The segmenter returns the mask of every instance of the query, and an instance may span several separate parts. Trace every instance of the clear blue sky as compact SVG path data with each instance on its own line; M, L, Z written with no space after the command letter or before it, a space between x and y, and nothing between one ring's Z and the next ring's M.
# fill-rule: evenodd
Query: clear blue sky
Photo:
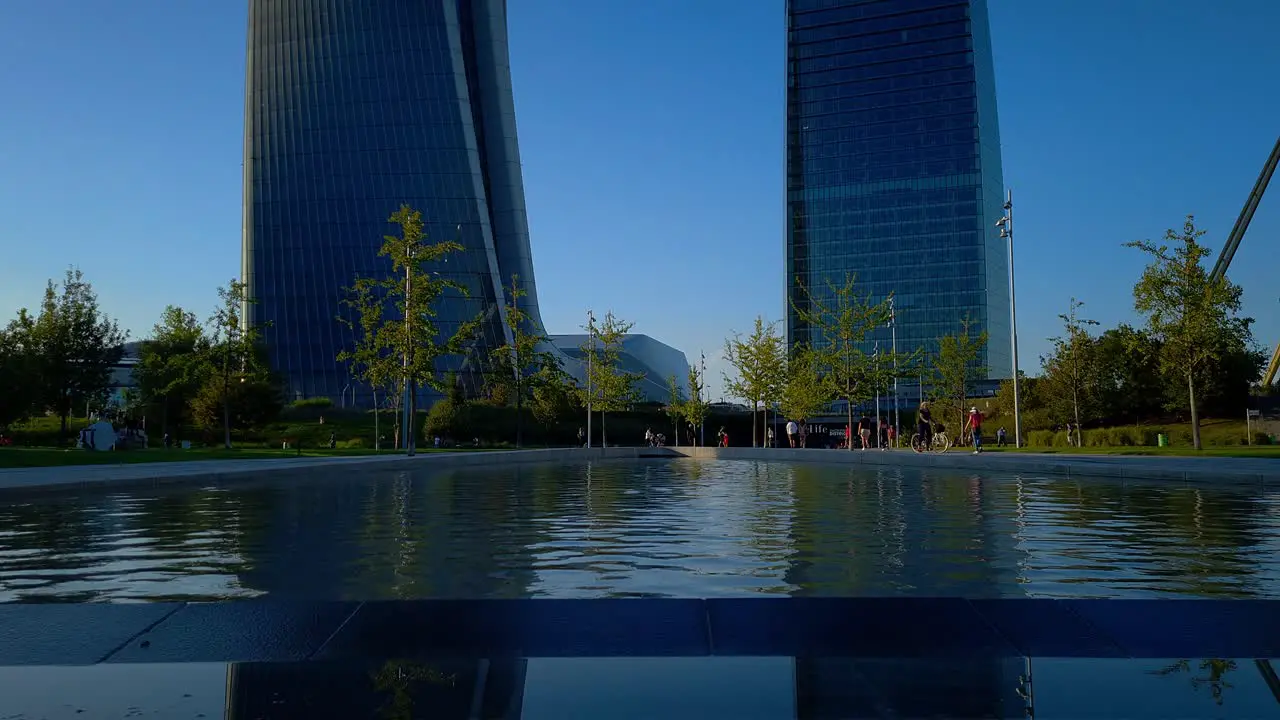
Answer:
M755 316L782 317L784 24L782 0L515 0L509 4L512 62L531 231L543 316L551 332L574 332L588 309L611 310L696 360L701 349L715 362L727 333L748 328ZM206 314L214 306L214 289L239 269L245 1L241 0L45 0L0 3L0 316L37 303L45 280L78 263L98 290L104 307L137 337L144 336L169 302ZM1280 128L1275 69L1280 66L1280 1L1234 0L1209 7L1201 0L990 0L1006 183L1015 190L1021 348L1023 369L1034 370L1073 294L1086 302L1085 313L1107 325L1132 318L1131 288L1143 261L1124 241L1158 236L1194 212L1216 251L1234 221ZM1263 344L1280 341L1280 291L1274 283L1280 219L1280 187L1273 187L1232 266Z

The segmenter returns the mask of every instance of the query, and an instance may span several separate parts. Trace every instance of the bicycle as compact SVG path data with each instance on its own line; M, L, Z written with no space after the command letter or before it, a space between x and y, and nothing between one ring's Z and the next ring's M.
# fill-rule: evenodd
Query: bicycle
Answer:
M934 432L930 441L926 441L922 439L919 433L913 434L910 441L910 445L913 450L918 453L923 453L927 451L931 451L941 453L947 452L951 446L951 441L944 431L940 430Z

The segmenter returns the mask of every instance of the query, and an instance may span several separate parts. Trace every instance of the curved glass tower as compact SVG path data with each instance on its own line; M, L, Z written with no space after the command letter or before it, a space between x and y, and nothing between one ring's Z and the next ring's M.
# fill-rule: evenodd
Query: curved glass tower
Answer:
M390 263L377 255L384 236L397 231L386 219L405 202L422 213L430 241L457 240L466 248L432 269L469 287L469 297L448 297L438 305L441 334L451 334L463 322L482 314L486 320L471 357L482 357L505 341L502 294L515 274L527 293L520 301L538 332L542 327L533 276L508 57L505 0L249 0L245 123L242 276L248 287L247 322L263 330L273 366L287 382L290 399L358 394L361 405L373 398L335 358L356 339L342 322L344 289L359 275L382 276ZM471 389L483 383L478 364L459 358L448 361Z

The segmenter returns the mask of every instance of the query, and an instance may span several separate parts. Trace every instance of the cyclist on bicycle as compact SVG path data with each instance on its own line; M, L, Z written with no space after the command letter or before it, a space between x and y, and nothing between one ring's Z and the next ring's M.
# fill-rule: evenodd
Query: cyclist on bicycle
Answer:
M933 434L933 423L929 403L925 401L920 404L918 412L917 432L921 443L927 448L932 446Z

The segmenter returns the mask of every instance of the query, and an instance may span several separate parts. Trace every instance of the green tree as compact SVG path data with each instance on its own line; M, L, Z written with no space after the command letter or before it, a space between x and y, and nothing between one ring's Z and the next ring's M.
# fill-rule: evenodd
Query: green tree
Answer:
M780 409L787 419L801 422L821 414L827 405L832 394L831 390L827 387L822 372L822 356L805 346L797 346L792 352L787 365L780 397Z
M1110 424L1135 423L1161 414L1166 389L1161 375L1159 343L1144 331L1125 324L1100 333L1095 343L1098 398L1102 415Z
M864 350L868 336L875 331L888 325L892 316L890 297L879 301L858 293L854 274L847 274L842 286L826 281L826 291L817 295L800 283L803 298L793 304L797 317L819 335L813 348L831 394L830 400L845 400L847 423L851 428L854 406L873 398L876 387L883 386L886 377L892 377L895 370L906 375L917 362L917 354L882 352L873 357Z
M663 411L673 423L675 446L679 446L680 421L684 415L684 405L688 401L674 374L668 376L668 402L664 404Z
M777 394L785 369L785 339L777 332L776 323L766 323L761 315L756 317L752 332L744 338L739 332L725 340L723 356L732 369L732 374L725 373L725 388L729 394L746 400L752 409L752 448L757 446L755 414L761 404L777 399Z
M572 381L557 362L556 364L540 366L530 384L531 388L530 409L535 420L550 433L556 423L570 415L574 411L576 389Z
M31 328L33 345L40 368L41 394L44 400L60 419L60 434L65 439L67 432L67 421L73 407L94 402L101 403L109 390L112 370L121 358L127 333L119 329L116 322L100 311L96 294L77 268L68 271L60 289L52 280L48 281L40 312Z
M455 241L428 242L420 212L404 204L387 221L399 227L400 235L386 235L378 256L390 259L390 272L381 277L357 277L349 288L345 304L353 311L355 318L338 318L355 332L357 338L353 347L338 354L337 361L351 364L355 376L376 387L385 387L399 377L399 391L408 403L409 424L402 432L404 449L413 453L415 434L412 424L416 411L417 387L428 386L442 393L448 391L437 369L438 360L446 356L464 354L467 343L475 336L480 323L479 317L463 323L453 335L442 339L435 323L437 302L450 290L466 297L466 287L427 268L464 249ZM387 317L387 307L394 308L394 317Z
M232 278L225 287L217 288L219 302L207 322L210 332L207 345L209 365L215 368L217 389L205 389L201 391L205 398L216 397L221 398L222 406L224 447L231 449L232 405L247 392L259 393L263 390L257 384L271 384L261 343L261 328L249 325L244 314L245 308L254 301L248 297L246 284ZM273 391L262 393L265 398L274 397L277 403L281 403L280 388L276 387ZM232 387L238 384L242 385L254 382L246 387ZM253 403L262 399L255 395ZM248 413L254 417L260 413Z
M952 407L958 417L957 433L962 433L965 425L965 407L968 399L974 393L976 382L988 372L982 362L983 353L988 341L987 331L976 334L972 332L973 323L969 317L961 319L961 326L958 332L938 339L938 352L934 355L935 398Z
M34 336L34 319L24 309L8 326L0 330L0 430L30 417L40 409L40 366Z
M682 418L687 422L693 432L692 444L697 447L699 440L698 430L702 425L709 413L709 403L706 397L705 380L696 366L690 366L688 374L688 385L689 391L688 398L682 402L680 406Z
M1024 435L1029 431L1049 429L1052 425L1045 397L1047 393L1043 377L1028 377L1025 372L1019 371L1019 406L1022 430ZM1003 380L991 405L993 415L1006 419L1013 419L1014 413L1013 384L1011 380Z
M209 362L209 340L201 323L195 315L176 306L166 306L160 321L153 328L151 336L141 344L136 376L143 403L160 409L162 430L167 433L172 428L178 431L189 417L189 406L214 371Z
M634 324L622 321L608 311L602 323L596 324L593 315L587 326L588 339L581 349L587 362L587 387L581 389L582 403L601 414L601 445L607 448L607 437L605 431L605 413L624 411L641 398L636 385L644 377L643 373L631 372L624 369L621 362L623 340Z
M507 388L500 393L509 400L514 399L517 420L516 433L516 446L521 448L523 436L523 408L526 400L530 400L537 382L553 379L553 374L539 372L544 368L560 369L560 364L554 354L537 348L550 341L545 334L534 331L528 315L519 305L519 299L527 295L527 291L520 287L518 275L512 275L505 312L505 320L509 334L509 341L492 352L494 371L492 375L496 388Z
M1073 297L1070 301L1068 313L1058 315L1064 324L1065 336L1051 338L1053 353L1042 359L1045 379L1051 395L1050 409L1054 419L1073 423L1076 433L1075 441L1078 447L1083 445L1082 422L1095 420L1097 413L1097 384L1099 375L1095 340L1086 328L1098 325L1097 321L1079 317L1077 310L1084 305Z
M1163 245L1148 240L1131 242L1126 244L1145 253L1151 259L1134 289L1135 309L1146 318L1148 331L1161 345L1161 364L1168 375L1179 378L1186 392L1186 406L1190 412L1194 448L1202 449L1196 385L1205 381L1205 369L1229 347L1248 347L1252 344L1251 319L1238 317L1242 289L1225 278L1212 280L1201 262L1211 251L1198 241L1205 232L1196 227L1193 215L1188 215L1181 231L1167 229Z
M220 373L214 373L190 402L192 418L197 425L209 432L220 426L225 432L228 427L247 428L259 428L277 419L283 406L280 386L268 377L240 374L225 386Z

